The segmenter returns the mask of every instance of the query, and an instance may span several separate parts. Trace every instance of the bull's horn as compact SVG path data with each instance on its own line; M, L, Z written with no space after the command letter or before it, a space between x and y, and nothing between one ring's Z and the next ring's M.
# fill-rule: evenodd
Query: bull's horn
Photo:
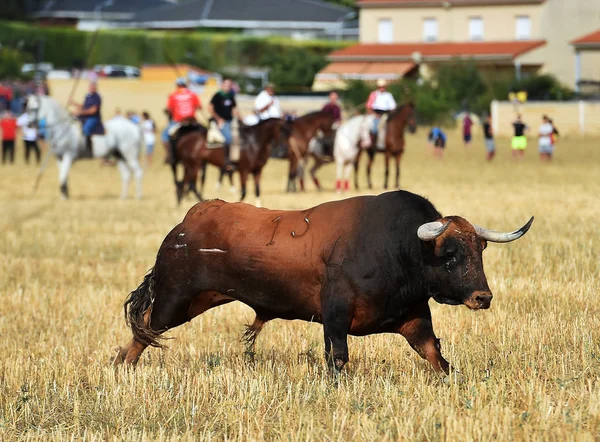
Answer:
M434 240L444 233L449 226L450 222L443 223L438 221L426 223L418 227L417 234L420 239L424 241L430 241Z
M509 233L488 230L478 226L474 226L477 234L479 237L491 242L501 243L505 243L513 241L518 239L524 235L530 228L534 220L533 215L531 218L524 226L517 230Z

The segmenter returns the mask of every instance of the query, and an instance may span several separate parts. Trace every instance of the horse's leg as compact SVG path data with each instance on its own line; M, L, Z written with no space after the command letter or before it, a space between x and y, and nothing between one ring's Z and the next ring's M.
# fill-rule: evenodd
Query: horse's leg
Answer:
M230 193L235 194L237 189L236 188L234 184L233 177L233 171L231 170L227 170L227 174L229 179L230 185Z
M133 155L126 158L127 164L129 168L133 173L136 180L136 197L138 200L142 198L142 186L143 170L138 160L137 156Z
M120 199L127 199L128 190L131 177L131 173L127 164L122 158L117 161L117 165L121 175L122 183L122 189Z
M350 187L350 176L352 172L353 167L352 164L348 164L343 168L345 169L344 178L344 182L343 187L344 191L348 191Z
M247 180L249 173L248 171L244 169L240 169L239 172L240 172L241 192L241 196L240 201L244 201L246 194L246 188Z
M400 181L400 169L401 153L399 153L399 154L395 156L396 170L396 182L395 180L396 189L399 189L400 187L399 183Z
M300 188L300 191L305 191L305 185L304 178L305 176L306 158L303 158L299 161L298 166L298 172Z
M376 152L376 148L371 147L367 151L368 155L367 174L367 180L369 189L372 189L371 172L371 170L374 159Z
M355 190L359 190L359 180L358 182L359 170L360 158L362 154L363 150L359 148L354 164L354 180Z
M317 157L316 155L313 155L314 161L313 167L311 168L310 173L314 183L317 188L317 190L321 191L322 190L319 179L317 178L316 174L318 170L322 167L325 162L324 161L321 157Z
M206 176L206 163L203 162L201 168L201 176L200 193L202 193L204 192L204 188Z
M69 153L65 153L60 161L59 166L59 177L60 189L63 199L69 199L68 182L68 177L71 166L73 162L73 156Z
M384 189L388 189L389 166L389 162L391 154L386 150L385 155L385 166L384 185Z
M215 187L215 189L217 193L218 194L221 188L223 179L225 173L225 169L223 168L221 168L219 172L219 177Z
M344 170L345 167L343 159L342 160L340 157L336 158L336 188L335 188L337 193L341 193L342 187L342 182Z
M194 166L191 172L192 177L189 186L190 184L190 189L198 199L202 203L203 199L200 192L198 192L197 187L198 176L200 167L199 165L194 165Z
M296 184L295 182L297 170L297 160L295 156L291 153L290 152L289 167L287 191L288 192L295 192L296 190Z
M260 197L260 183L261 175L262 171L260 169L258 172L254 173L255 188L256 202L256 207L262 207Z

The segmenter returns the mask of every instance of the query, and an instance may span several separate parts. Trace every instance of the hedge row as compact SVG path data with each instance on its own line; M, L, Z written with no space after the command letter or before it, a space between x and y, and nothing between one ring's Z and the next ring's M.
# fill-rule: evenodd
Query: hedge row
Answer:
M217 72L224 67L232 65L251 66L265 66L271 68L271 80L287 89L302 89L310 85L316 72L326 64L326 54L348 43L329 41L298 41L279 37L263 38L246 36L242 34L168 31L116 30L101 30L98 35L90 56L89 66L96 64L123 64L139 66L145 63L166 63L171 59L177 62L188 63ZM20 49L36 56L39 42L43 42L43 61L53 62L55 66L67 68L81 66L93 34L69 28L51 27L39 27L26 23L0 22L0 44Z

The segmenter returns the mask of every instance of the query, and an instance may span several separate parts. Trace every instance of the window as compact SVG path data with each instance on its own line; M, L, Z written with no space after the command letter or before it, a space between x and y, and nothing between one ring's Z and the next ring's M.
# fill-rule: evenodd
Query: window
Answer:
M423 24L424 41L428 42L432 42L437 41L438 37L438 26L437 19L433 18L425 18Z
M393 27L391 19L380 19L378 25L378 43L393 43Z
M531 21L529 16L516 16L516 40L529 40L531 37Z
M484 37L484 25L483 18L479 17L471 17L469 20L469 39L472 41L482 41Z

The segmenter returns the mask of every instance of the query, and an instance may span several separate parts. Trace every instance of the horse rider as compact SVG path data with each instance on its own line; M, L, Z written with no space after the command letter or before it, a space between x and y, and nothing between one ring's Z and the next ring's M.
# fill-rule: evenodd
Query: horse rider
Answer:
M222 82L220 90L215 93L209 104L209 112L217 123L219 128L225 139L224 150L225 150L226 166L231 167L230 154L230 148L233 140L232 131L232 122L234 117L240 121L241 117L238 110L235 95L232 89L232 80L229 78L224 78Z
M170 139L167 163L173 164L175 161L175 148L181 128L191 126L196 127L198 124L195 117L196 111L202 109L200 100L196 94L188 89L186 80L182 78L178 78L176 82L176 90L169 96L168 101L167 108L173 118L166 129Z
M341 108L338 101L340 97L336 91L332 91L329 95L329 101L323 106L322 111L331 113L333 117L336 128L341 124L342 117ZM323 151L322 154L326 157L333 157L333 144L324 142L321 139L321 143Z
M269 83L265 86L264 90L259 93L255 101L255 111L261 120L265 120L271 118L282 118L282 112L280 106L279 99L275 95L275 86L273 83Z
M91 81L89 85L89 90L82 105L70 100L69 104L73 106L77 109L76 114L81 120L83 125L83 133L85 136L85 150L87 155L92 156L92 135L99 135L104 134L104 129L101 117L101 109L102 101L101 97L97 91L97 84L95 81Z
M390 92L386 90L387 86L387 82L383 79L379 79L377 82L377 89L373 91L370 95L366 105L367 111L374 114L375 117L371 131L372 136L374 140L374 145L376 145L379 125L381 117L385 114L395 109L397 105L395 100Z
M329 101L323 106L322 111L330 112L333 115L335 123L341 123L342 118L341 113L341 108L338 101L339 99L338 93L336 91L332 91L329 95Z

